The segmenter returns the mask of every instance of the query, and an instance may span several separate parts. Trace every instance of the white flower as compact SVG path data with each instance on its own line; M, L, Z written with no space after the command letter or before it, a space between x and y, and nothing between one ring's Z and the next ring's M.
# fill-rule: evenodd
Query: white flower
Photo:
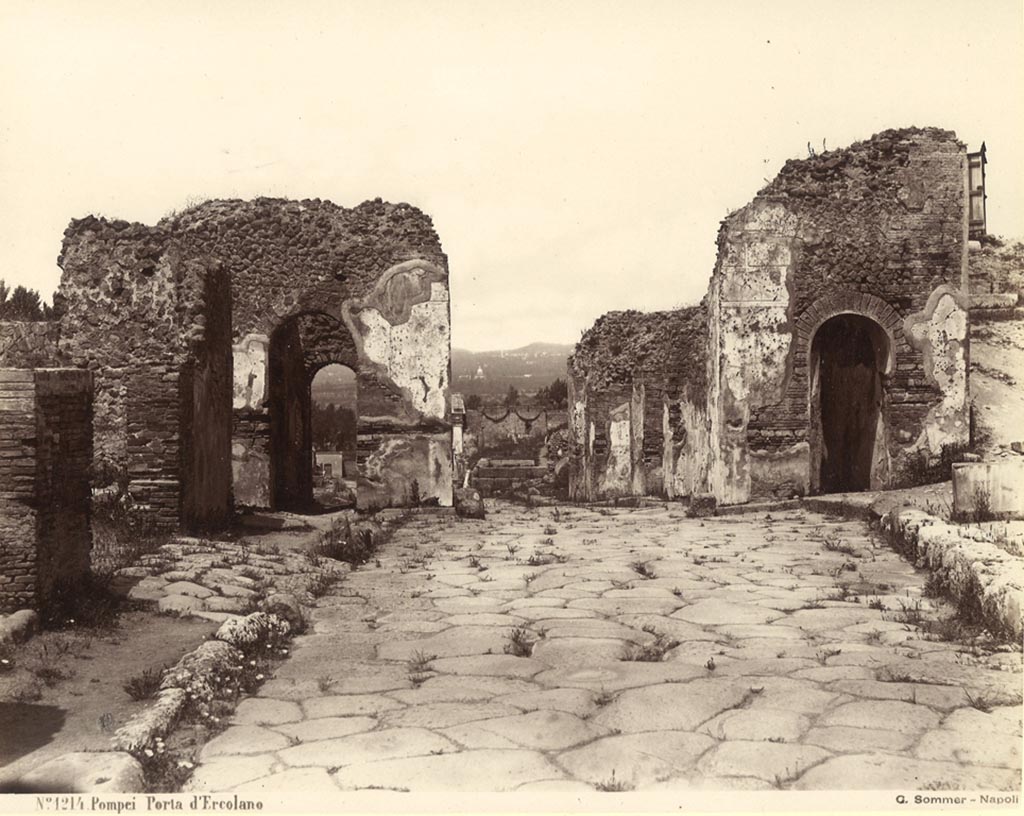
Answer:
M264 675L262 674L257 674L256 677L257 680L262 680L264 679Z
M188 761L182 760L177 763L178 767L183 768L190 769L194 767L193 763Z
M144 754L148 757L152 757L154 756L154 752L150 749L148 749L148 748L144 750Z

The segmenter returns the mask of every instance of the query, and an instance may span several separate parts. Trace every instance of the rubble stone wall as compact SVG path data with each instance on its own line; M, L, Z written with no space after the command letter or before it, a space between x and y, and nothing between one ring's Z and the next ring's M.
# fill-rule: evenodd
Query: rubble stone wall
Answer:
M683 496L706 491L709 456L706 413L706 313L703 306L667 312L643 313L634 311L612 312L600 318L581 340L568 364L570 451L569 489L572 499L587 500L643 495Z
M882 380L880 463L872 472L872 487L883 487L919 449L937 457L943 445L965 441L967 365L965 148L951 132L932 129L888 131L853 146L788 164L752 203L727 217L720 230L718 258L710 287L711 333L709 410L713 438L712 488L720 503L742 503L754 497L803 495L814 491L822 454L815 426L813 339L823 322L838 314L855 314L871 319L886 332L889 348Z
M73 586L87 573L92 542L90 523L90 468L92 457L92 377L88 371L63 369L0 369L0 613L23 608L45 609L56 594Z
M89 217L71 222L58 260L64 275L54 302L57 322L0 325L0 365L66 365L94 372L95 480L106 483L118 477L167 525L214 526L224 521L235 502L273 507L271 424L272 383L269 373L272 338L288 321L300 320L314 357L300 360L310 380L319 366L340 361L357 371L359 395L359 448L365 479L358 492L366 498L365 506L388 506L426 499L451 504L451 434L447 411L450 370L450 327L447 262L429 217L409 205L370 201L350 210L319 200L260 199L253 201L210 201L164 219L154 226Z
M967 442L968 313L967 284L966 150L952 132L931 128L886 131L851 147L789 162L752 202L724 219L718 237L718 256L702 311L609 313L584 335L569 363L570 424L573 446L570 490L577 499L639 494L684 495L711 491L721 505L818 492L825 458L819 359L825 354L823 325L842 315L858 316L870 328L876 395L870 396L874 438L850 446L870 455L870 488L886 487L920 453L937 459L944 446Z

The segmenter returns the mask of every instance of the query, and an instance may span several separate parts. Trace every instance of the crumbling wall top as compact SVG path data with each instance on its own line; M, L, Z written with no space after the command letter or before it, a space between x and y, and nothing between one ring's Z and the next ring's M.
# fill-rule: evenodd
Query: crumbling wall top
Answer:
M609 312L601 317L583 335L569 359L569 370L574 377L587 377L590 386L598 389L617 384L629 384L639 377L656 377L670 385L687 384L703 393L705 377L707 317L705 307L701 305L668 311L642 312L634 310Z

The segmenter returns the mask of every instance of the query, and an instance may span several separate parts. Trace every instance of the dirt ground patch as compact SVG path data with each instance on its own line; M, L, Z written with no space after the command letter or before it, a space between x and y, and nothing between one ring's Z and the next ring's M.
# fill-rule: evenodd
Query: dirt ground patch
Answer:
M12 652L13 668L0 676L0 784L43 762L66 752L107 749L113 732L150 701L134 701L122 687L125 681L145 670L173 665L184 653L193 649L218 628L215 622L192 618L180 618L140 611L123 614L115 628L107 630L70 629L43 633Z

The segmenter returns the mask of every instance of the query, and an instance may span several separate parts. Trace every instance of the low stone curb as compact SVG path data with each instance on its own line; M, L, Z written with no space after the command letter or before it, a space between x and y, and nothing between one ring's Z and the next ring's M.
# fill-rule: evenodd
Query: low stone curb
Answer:
M965 538L957 525L947 523L921 510L906 508L895 508L881 518L881 528L891 535L895 545L905 556L930 569L961 608L973 611L991 631L1020 641L1024 627L1022 612L1024 608L1024 561L989 543Z
M236 676L246 657L268 643L281 641L291 634L289 622L274 614L256 612L244 617L235 617L224 622L213 638L182 657L175 666L164 673L156 701L133 717L116 732L112 740L114 751L65 754L41 765L22 777L19 783L32 790L87 793L137 793L144 790L144 769L140 758L150 752L173 730L186 706L190 704L202 706L213 700L219 690Z

